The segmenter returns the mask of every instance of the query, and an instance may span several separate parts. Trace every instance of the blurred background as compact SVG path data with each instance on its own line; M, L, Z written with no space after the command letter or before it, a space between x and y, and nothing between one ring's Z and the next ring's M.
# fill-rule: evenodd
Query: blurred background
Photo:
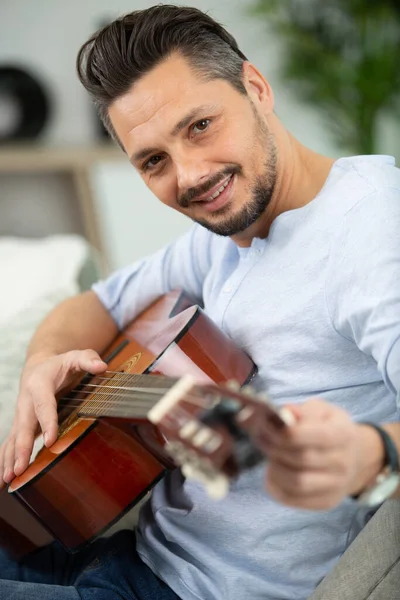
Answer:
M75 62L78 49L94 31L123 13L151 6L154 2L137 0L0 0L0 281L0 440L9 425L27 342L40 321L54 305L67 296L89 288L94 280L159 248L189 228L190 221L159 203L149 192L120 149L107 138L76 75ZM276 112L287 128L306 146L331 156L376 153L392 154L400 160L400 0L217 0L194 0L185 3L209 12L235 36L242 50L271 83L276 99Z
M83 234L99 250L102 274L126 264L164 244L190 226L184 218L165 208L152 197L123 155L106 137L75 74L75 59L79 47L93 31L122 13L150 6L154 3L137 0L68 0L0 0L0 236L38 237L58 233ZM315 150L333 156L361 153L399 153L400 78L399 57L400 10L398 1L343 0L218 0L192 1L194 6L208 11L232 32L244 52L259 68L271 83L275 93L277 114L297 138ZM22 110L19 95L26 99L27 109ZM21 79L21 70L32 80Z

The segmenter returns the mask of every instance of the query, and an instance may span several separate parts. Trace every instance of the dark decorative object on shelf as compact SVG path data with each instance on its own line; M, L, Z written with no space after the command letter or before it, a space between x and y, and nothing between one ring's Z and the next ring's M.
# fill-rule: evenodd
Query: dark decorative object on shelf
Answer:
M37 78L24 69L11 65L0 65L0 143L30 140L37 138L42 132L49 119L50 113L50 102L47 92Z

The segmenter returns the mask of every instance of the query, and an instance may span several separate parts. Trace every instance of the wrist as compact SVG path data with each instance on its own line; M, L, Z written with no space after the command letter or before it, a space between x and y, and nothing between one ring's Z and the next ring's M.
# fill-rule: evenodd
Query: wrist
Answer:
M360 494L375 482L377 477L385 465L385 449L381 438L377 431L372 427L366 424L357 424L359 441L357 451L359 458L359 467L355 478L352 484L348 495L357 496Z
M25 367L28 366L32 366L38 364L39 364L50 358L52 358L57 355L55 352L42 350L44 351L42 351L34 352L27 355L25 363Z

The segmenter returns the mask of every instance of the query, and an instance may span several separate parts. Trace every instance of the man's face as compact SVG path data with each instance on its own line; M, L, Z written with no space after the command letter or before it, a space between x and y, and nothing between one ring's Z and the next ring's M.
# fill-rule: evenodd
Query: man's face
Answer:
M173 55L141 78L128 93L116 100L109 109L109 116L118 136L133 164L154 194L164 203L220 235L234 236L256 223L253 235L257 235L257 222L271 199L276 180L276 149L273 137L269 131L264 117L247 95L242 95L227 81L218 79L207 82L202 81L194 74L187 61L179 55Z

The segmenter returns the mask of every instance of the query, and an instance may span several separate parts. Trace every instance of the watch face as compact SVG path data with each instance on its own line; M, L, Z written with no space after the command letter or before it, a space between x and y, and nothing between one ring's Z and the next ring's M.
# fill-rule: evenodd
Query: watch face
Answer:
M400 483L400 473L392 473L382 476L382 478L378 477L377 483L369 490L365 492L360 496L359 501L360 504L370 506L380 504L393 495Z

